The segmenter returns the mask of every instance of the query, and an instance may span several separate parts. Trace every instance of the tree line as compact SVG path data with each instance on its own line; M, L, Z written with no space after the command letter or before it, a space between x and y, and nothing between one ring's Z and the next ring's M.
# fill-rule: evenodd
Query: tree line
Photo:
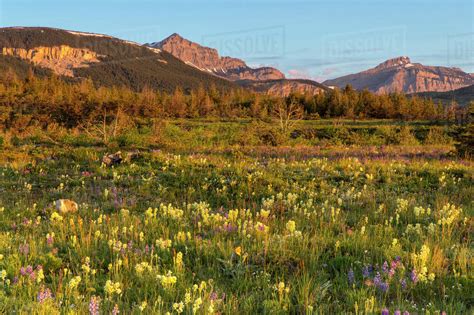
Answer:
M182 118L214 117L223 118L250 118L268 119L286 117L287 120L296 119L339 118L362 119L436 120L453 121L463 114L463 109L453 102L449 105L434 102L428 99L396 93L387 95L376 95L366 90L358 92L349 86L343 89L336 89L316 95L292 94L286 97L275 97L256 93L243 89L237 89L224 91L212 86L206 89L202 86L194 90L184 91L178 87L172 94L145 87L139 93L125 87L98 87L89 79L68 82L55 76L39 77L31 74L24 80L19 79L12 71L6 71L0 77L0 124L4 130L9 129L20 130L32 125L43 127L53 123L69 128L81 127L100 124L104 125L117 124L119 119Z

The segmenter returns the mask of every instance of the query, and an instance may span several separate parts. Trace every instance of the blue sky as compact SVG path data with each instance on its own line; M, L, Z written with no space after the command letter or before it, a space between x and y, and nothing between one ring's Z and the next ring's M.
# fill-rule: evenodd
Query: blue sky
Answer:
M114 1L0 0L0 26L47 26L108 34L142 43L158 41L175 32L191 40L218 48L224 54L242 58L253 66L268 65L278 67L290 77L306 77L320 81L363 70L374 66L387 59L402 55L410 56L412 61L430 65L457 66L468 72L474 72L474 0L370 0L366 1L342 0L285 1L281 0L210 0L130 1L120 0Z

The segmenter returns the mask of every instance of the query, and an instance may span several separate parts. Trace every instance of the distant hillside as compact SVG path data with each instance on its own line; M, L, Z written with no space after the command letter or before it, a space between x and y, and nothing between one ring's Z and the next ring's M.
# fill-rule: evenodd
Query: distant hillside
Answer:
M53 72L49 69L40 67L36 67L33 63L14 57L10 56L5 56L0 53L0 74L6 73L7 71L11 70L21 79L26 78L31 70L32 70L34 74L41 77L46 76L52 75Z
M135 90L140 90L146 86L157 89L171 91L178 87L185 89L194 89L202 85L206 87L214 85L218 88L230 89L236 86L229 81L201 71L184 63L167 52L111 37L106 35L86 33L47 28L32 28L16 27L16 28L0 28L0 69L12 69L20 75L24 75L33 64L34 72L41 73L53 72L65 78L73 79L90 77L96 84L108 86L126 86Z
M359 73L345 76L336 79L324 81L324 85L335 86L342 88L349 84L359 90L367 89L378 94L383 94L395 92L411 93L430 92L443 92L457 89L474 84L474 77L458 68L427 66L417 63L412 63L408 57L400 57L388 60L376 67Z
M249 80L237 81L238 84L246 88L252 89L254 91L268 94L276 96L287 96L292 93L317 94L329 90L329 88L324 85L311 80L295 79L283 79L279 80L255 81Z
M461 105L466 105L470 103L468 102L474 101L474 85L466 87L452 91L444 92L433 92L419 93L415 95L427 98L431 98L435 101L440 101L446 104L450 103L451 101L455 101Z

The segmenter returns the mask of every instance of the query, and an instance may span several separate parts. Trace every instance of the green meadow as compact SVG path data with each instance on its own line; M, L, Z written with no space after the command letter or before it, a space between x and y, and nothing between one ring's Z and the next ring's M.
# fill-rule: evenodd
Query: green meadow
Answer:
M288 135L282 136L278 124L252 120L183 119L157 122L123 132L107 141L89 134L53 126L26 134L4 133L0 138L0 313L13 314L314 314L441 314L468 314L472 312L474 286L472 233L473 229L474 164L472 160L456 157L451 125L420 122L401 123L389 120L323 120L294 122ZM134 156L110 167L102 163L103 156L118 151L124 156L133 151ZM62 198L77 202L77 211L67 211L54 203Z

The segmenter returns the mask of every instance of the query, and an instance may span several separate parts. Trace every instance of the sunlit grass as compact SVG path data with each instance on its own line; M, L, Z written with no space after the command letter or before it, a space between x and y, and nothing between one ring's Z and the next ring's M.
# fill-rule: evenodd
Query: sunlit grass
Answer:
M472 267L472 205L474 168L472 162L451 159L447 152L430 151L429 147L399 146L345 148L341 146L318 148L309 146L267 147L244 147L228 152L219 148L179 150L175 152L146 150L138 160L107 169L100 161L105 148L54 146L40 150L27 146L5 148L1 153L0 184L0 313L90 313L94 314L165 313L236 314L277 313L379 313L386 310L414 313L467 313L472 311L473 272ZM56 199L72 199L80 208L74 213L62 213L53 204Z

